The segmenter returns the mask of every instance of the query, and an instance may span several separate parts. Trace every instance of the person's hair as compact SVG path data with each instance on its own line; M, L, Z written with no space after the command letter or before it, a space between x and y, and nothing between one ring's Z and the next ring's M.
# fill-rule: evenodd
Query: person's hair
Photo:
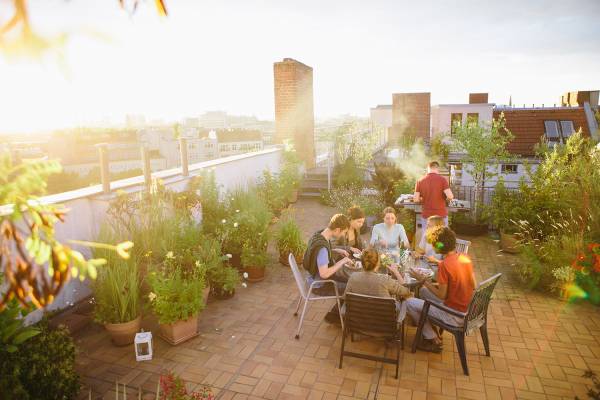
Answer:
M396 217L396 212L394 208L392 207L386 207L383 211L383 217L389 213L391 213L395 215Z
M434 215L427 218L428 223L432 223L433 227L443 226L444 224L444 218L440 216L436 215Z
M376 249L369 247L363 251L361 258L362 262L363 269L366 271L372 271L376 269L379 264L380 258L378 251Z
M331 219L327 227L331 230L339 229L344 230L348 229L350 227L350 223L348 218L346 215L342 214L335 214Z
M433 229L429 229L427 232L427 240L433 247L437 253L442 254L446 254L456 249L456 236L454 232L449 228L444 226L440 226Z
M432 161L428 163L428 168L439 168L439 163L436 161Z
M357 206L353 206L348 209L348 215L350 220L355 220L365 218L365 214L363 210L359 207Z

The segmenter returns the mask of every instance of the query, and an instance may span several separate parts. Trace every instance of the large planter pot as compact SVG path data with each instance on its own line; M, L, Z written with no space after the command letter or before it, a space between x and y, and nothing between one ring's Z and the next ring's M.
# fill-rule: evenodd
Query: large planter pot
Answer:
M231 253L231 257L232 256L229 260L229 262L231 265L233 267L239 270L241 270L242 266L241 259L241 253Z
M515 235L513 234L508 234L501 232L500 233L500 244L502 251L513 254L518 253L518 241Z
M488 225L486 224L465 223L461 222L453 222L451 227L454 232L458 234L472 236L478 236L486 234L488 231Z
M293 190L288 197L288 202L291 203L296 203L298 199L298 190Z
M267 269L263 266L245 266L245 272L247 272L248 276L247 280L250 282L257 282L262 281L265 277L265 269Z
M159 336L172 345L176 345L198 335L198 314L184 321L179 321L169 324L159 324Z
M106 324L104 325L110 336L113 343L118 346L123 346L131 344L134 342L135 334L140 331L141 321L141 315L135 319L131 321L123 323Z
M222 288L218 287L211 287L211 292L214 298L221 300L224 300L232 298L235 294L235 289L234 289L230 292L224 291Z
M283 266L289 267L289 261L288 259L290 251L280 251L279 256L279 260L280 264L285 265ZM295 254L294 257L298 266L303 264L303 254Z

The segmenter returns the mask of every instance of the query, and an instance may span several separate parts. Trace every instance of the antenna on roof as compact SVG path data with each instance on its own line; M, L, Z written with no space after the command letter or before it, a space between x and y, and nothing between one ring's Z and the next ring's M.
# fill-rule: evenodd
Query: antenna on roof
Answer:
M509 98L509 107L512 107L512 95L510 95Z

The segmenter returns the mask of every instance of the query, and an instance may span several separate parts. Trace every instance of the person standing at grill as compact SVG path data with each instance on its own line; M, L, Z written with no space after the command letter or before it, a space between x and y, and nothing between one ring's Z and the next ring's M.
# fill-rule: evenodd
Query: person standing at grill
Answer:
M447 201L453 200L454 196L450 188L447 180L439 174L439 162L433 161L427 165L427 174L416 182L414 194L414 203L422 203L422 212L420 218L420 222L422 229L423 235L425 235L427 220L430 216L438 216L443 217L444 225L448 227L448 218Z

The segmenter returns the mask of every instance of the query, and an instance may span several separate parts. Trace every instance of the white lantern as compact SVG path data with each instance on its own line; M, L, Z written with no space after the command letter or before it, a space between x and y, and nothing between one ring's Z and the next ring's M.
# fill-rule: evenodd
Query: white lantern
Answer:
M136 361L140 361L151 360L153 355L152 340L152 332L146 332L142 331L136 334L135 339L135 345Z

